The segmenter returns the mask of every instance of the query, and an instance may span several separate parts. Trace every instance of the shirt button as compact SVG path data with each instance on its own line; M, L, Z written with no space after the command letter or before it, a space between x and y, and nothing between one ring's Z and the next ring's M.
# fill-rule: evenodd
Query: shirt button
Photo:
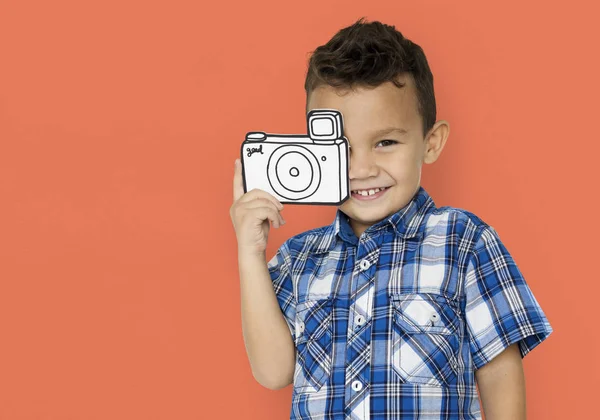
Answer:
M353 390L358 392L359 391L363 388L363 384L359 381L357 380L352 383L352 388Z
M435 322L439 320L439 315L436 313L432 313L430 318L432 322Z
M360 266L361 270L365 271L366 270L371 266L371 263L367 260L363 260L360 262Z
M361 326L365 323L365 319L362 315L358 315L356 319L356 323L360 326Z
M301 333L305 331L304 330L305 326L303 322L299 322L298 326L299 330Z

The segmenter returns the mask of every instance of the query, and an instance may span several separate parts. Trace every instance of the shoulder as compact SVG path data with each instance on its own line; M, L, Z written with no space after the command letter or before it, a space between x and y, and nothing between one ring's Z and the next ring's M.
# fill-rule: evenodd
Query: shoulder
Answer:
M495 233L494 228L479 216L468 210L451 206L444 206L435 208L429 211L427 217L423 220L424 225L423 229L425 238L430 235L437 235L452 236L474 242L487 232Z

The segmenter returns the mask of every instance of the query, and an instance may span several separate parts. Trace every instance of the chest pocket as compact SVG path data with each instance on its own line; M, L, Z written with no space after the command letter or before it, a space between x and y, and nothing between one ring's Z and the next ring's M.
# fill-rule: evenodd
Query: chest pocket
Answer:
M458 368L460 324L458 304L441 295L426 293L411 293L390 296L392 308L392 368L402 382L441 387L456 383Z
M297 353L294 377L294 391L305 393L318 391L327 382L331 374L332 356L332 329L333 303L331 298L308 300L298 304L296 312L296 343Z

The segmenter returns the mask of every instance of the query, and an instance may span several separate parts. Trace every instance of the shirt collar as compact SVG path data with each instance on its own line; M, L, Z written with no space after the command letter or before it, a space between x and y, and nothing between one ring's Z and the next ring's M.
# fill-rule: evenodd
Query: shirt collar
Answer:
M435 203L424 188L421 185L415 194L406 206L384 219L368 228L365 233L370 234L386 228L392 228L398 236L404 239L412 238L420 235L422 223L429 210L435 207ZM338 238L345 241L354 246L358 243L358 239L352 230L347 216L338 208L334 221L327 228L316 245L314 252L326 252L334 247Z

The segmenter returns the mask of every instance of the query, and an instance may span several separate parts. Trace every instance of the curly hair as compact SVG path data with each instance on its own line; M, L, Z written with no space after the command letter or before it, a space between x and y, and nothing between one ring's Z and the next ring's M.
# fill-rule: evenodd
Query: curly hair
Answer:
M399 74L407 73L411 75L415 83L418 106L418 111L422 118L424 136L433 126L436 119L436 105L434 93L433 76L422 48L405 37L392 26L376 21L366 23L364 16L352 25L338 31L329 41L312 52L308 65L305 84L307 102L311 91L321 85L328 85L336 88L345 87L367 86L375 87L389 80L400 88L405 85L396 79Z

